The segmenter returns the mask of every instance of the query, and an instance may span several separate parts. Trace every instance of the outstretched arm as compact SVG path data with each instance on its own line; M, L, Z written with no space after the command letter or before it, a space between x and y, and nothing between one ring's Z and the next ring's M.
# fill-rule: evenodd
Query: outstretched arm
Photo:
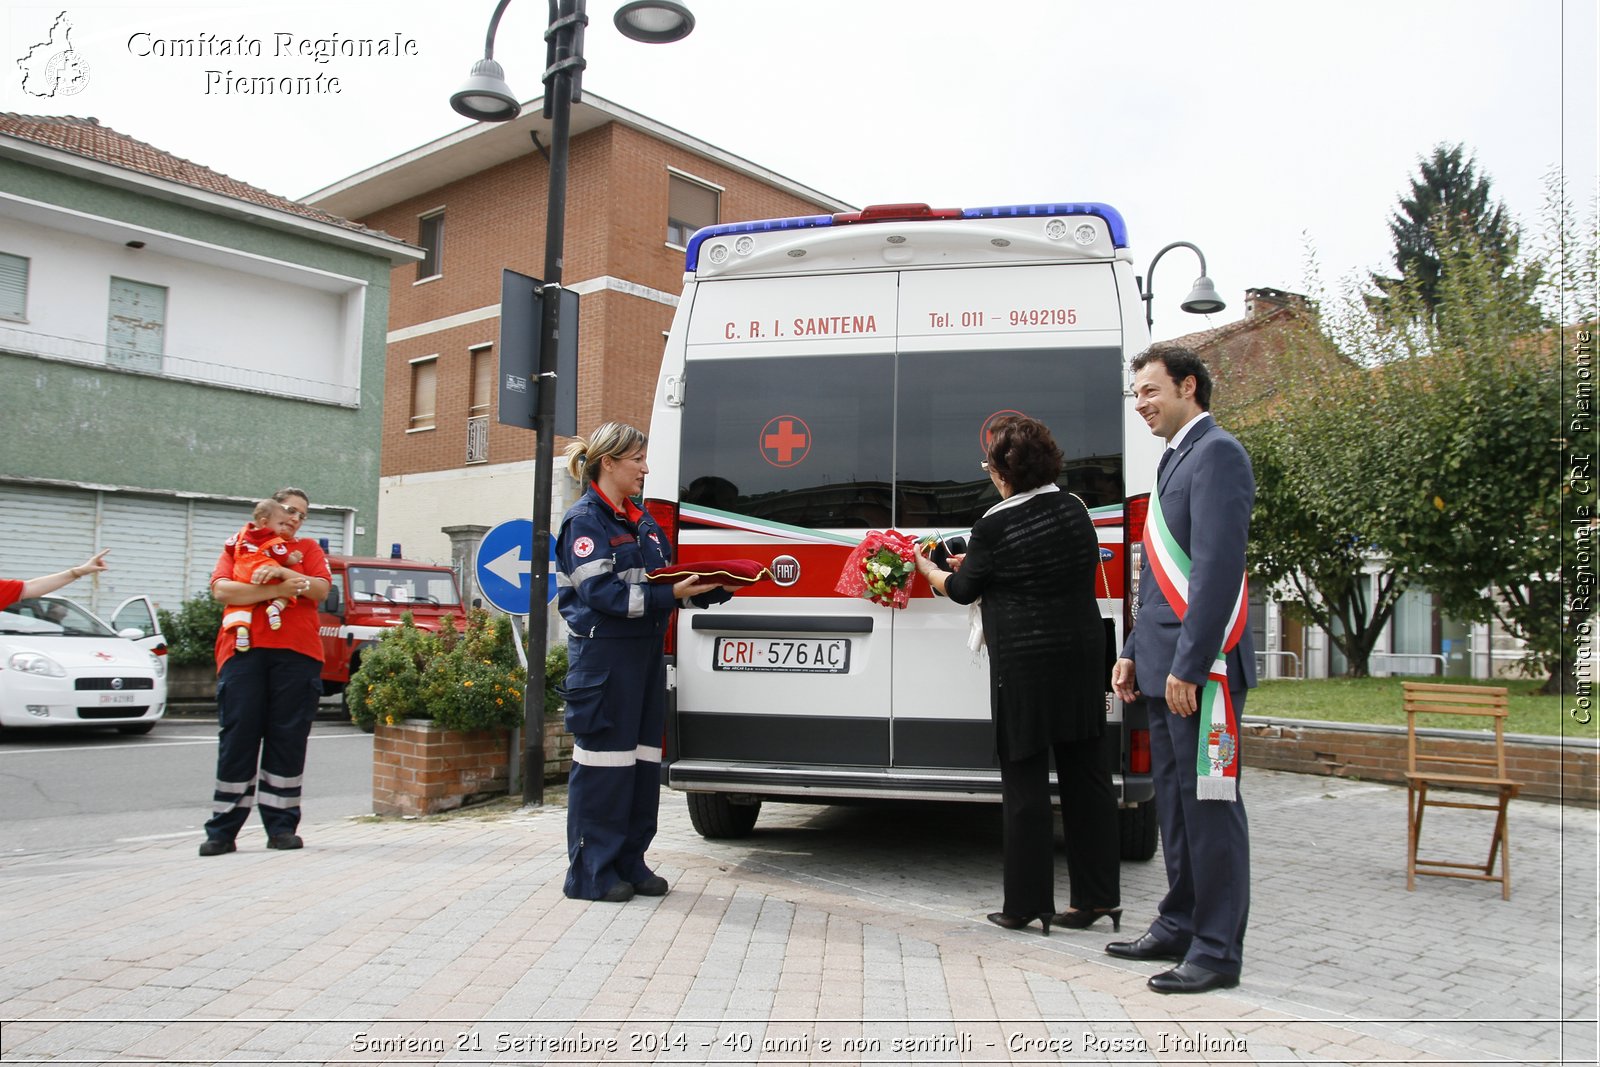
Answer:
M109 549L104 549L83 563L64 571L24 580L21 596L26 597L41 596L55 591L88 574L102 572L109 568L103 560Z

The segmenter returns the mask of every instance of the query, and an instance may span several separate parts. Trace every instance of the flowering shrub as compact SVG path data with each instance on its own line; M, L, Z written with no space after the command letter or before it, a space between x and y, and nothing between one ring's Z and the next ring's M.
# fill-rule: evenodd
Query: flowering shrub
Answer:
M870 533L848 556L835 590L846 595L863 597L881 605L902 608L909 602L911 580L915 574L913 541L893 530Z
M215 600L207 590L199 590L189 599L182 601L176 614L158 607L157 616L160 631L168 643L168 666L214 666L216 637L223 617L223 605Z
M365 654L347 689L352 720L365 729L379 723L394 725L409 719L429 720L443 729L470 730L515 727L522 722L525 673L518 660L509 619L472 608L468 613L465 630L457 630L454 616L446 616L438 634L418 629L409 612Z

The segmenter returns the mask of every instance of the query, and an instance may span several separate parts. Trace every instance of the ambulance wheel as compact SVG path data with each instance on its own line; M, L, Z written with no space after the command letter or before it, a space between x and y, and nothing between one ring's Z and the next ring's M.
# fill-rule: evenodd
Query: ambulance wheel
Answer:
M1149 861L1155 854L1158 836L1158 823L1153 800L1130 807L1119 809L1120 853L1122 860Z
M751 832L757 820L761 805L759 800L752 803L738 804L731 802L727 794L691 792L686 795L689 813L693 827L701 836L708 839L743 838Z

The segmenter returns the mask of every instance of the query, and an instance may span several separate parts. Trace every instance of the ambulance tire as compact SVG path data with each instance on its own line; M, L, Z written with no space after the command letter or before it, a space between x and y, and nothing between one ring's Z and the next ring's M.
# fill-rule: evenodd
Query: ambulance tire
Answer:
M1119 809L1120 853L1122 859L1128 861L1148 861L1154 857L1158 838L1158 821L1156 816L1155 803L1151 801Z
M686 794L688 809L693 827L705 839L729 839L746 837L751 833L760 811L761 802L734 804L727 794L717 793L690 792Z

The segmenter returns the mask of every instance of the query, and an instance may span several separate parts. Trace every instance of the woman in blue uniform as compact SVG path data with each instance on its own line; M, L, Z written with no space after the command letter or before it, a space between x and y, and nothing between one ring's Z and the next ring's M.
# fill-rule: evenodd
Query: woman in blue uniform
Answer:
M574 735L573 764L568 783L568 841L570 865L563 892L571 898L623 903L635 895L662 896L669 884L645 865L644 855L656 832L659 802L661 747L666 704L664 638L675 606L711 606L732 596L719 584L691 577L670 585L648 583L648 572L672 563L673 549L657 522L632 499L642 494L647 467L645 433L614 421L567 447L568 471L588 488L562 519L556 547L558 607L569 628L569 668L564 686L567 730Z

